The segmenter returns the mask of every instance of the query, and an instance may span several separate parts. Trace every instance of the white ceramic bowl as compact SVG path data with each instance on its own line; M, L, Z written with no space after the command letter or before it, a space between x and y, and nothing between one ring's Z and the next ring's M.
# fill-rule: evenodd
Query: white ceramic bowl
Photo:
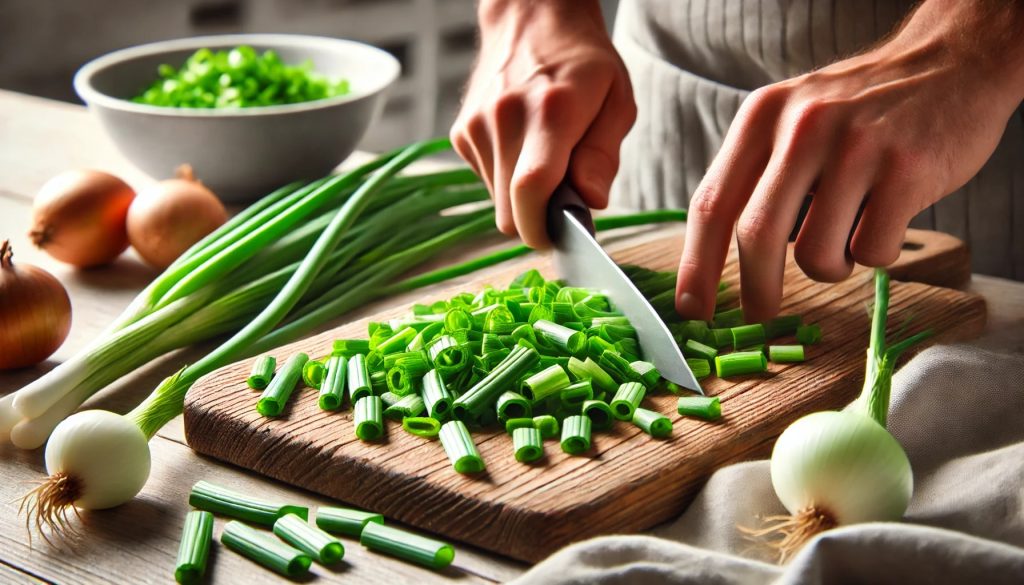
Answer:
M323 177L349 155L382 109L386 90L400 75L400 64L386 51L355 41L302 35L244 34L197 37L146 44L109 53L84 65L74 76L75 91L96 115L120 151L133 163L155 179L170 178L180 164L187 163L193 166L196 176L227 202L251 201L293 180ZM178 67L199 48L225 49L247 44L259 51L274 49L285 63L296 64L310 59L316 72L348 80L352 91L344 96L296 104L234 109L167 108L134 103L129 100L157 79L157 66L164 63Z

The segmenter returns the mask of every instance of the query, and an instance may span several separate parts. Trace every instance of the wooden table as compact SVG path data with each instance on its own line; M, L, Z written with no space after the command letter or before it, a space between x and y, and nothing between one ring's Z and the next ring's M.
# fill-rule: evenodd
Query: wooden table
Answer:
M0 582L119 583L169 583L190 487L196 480L203 479L275 499L322 505L331 503L323 498L196 455L185 445L180 416L152 439L153 472L143 492L133 502L113 510L84 514L84 538L74 552L55 550L37 540L29 544L17 501L30 485L44 475L41 451L23 452L5 444L0 446ZM17 260L43 266L66 285L73 303L73 326L68 340L48 362L31 369L0 374L0 395L13 391L73 354L107 324L156 273L142 265L131 251L110 267L80 272L54 261L31 246L26 237L32 196L49 177L69 168L90 167L114 172L138 188L153 181L133 168L113 147L94 120L81 107L0 91L0 238L11 238ZM369 552L347 538L345 562L331 571L316 567L317 582L374 583L437 582L482 583L510 581L528 566L460 544L454 566L440 575ZM990 332L983 344L1024 351L1024 284L976 275L969 288L989 300ZM203 351L199 348L184 351L149 365L95 396L86 405L125 412L143 398L161 379ZM219 550L211 560L210 583L278 583L280 578L231 552ZM373 305L360 312L365 315L381 308ZM417 292L416 297L430 296L431 289ZM387 301L408 302L414 295Z

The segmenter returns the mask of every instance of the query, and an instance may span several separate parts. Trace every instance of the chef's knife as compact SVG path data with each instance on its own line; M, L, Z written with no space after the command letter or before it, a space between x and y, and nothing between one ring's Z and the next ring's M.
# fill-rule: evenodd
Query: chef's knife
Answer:
M594 226L590 211L573 187L566 181L559 186L550 199L547 209L547 230L552 243L553 261L559 276L571 285L600 290L610 298L615 308L626 316L636 331L645 359L653 363L664 378L683 387L704 394L668 328L648 301L594 238Z

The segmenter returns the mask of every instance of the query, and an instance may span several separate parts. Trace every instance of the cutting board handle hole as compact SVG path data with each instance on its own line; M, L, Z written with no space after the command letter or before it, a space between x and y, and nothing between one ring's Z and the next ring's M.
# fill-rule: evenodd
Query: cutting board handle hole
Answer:
M907 251L916 251L920 250L925 247L923 243L906 241L902 244L901 249Z

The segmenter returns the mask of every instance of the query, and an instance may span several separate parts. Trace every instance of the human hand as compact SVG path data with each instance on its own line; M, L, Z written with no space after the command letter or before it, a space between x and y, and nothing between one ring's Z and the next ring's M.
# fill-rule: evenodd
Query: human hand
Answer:
M677 286L677 311L685 317L710 319L716 291L735 224L740 263L741 301L747 322L765 321L777 313L781 302L786 244L805 196L813 191L813 199L795 244L795 262L812 279L834 283L850 275L854 262L868 266L886 266L897 259L909 221L923 209L965 184L984 164L997 146L1008 120L1024 96L1024 46L1018 32L1024 28L1022 4L972 0L928 0L890 41L865 53L793 79L761 88L747 97L728 132L723 145L693 197Z
M485 1L480 5L481 49L460 112L450 134L455 151L470 164L486 184L495 202L497 228L508 236L518 233L527 246L547 247L545 207L554 189L567 175L588 206L600 209L607 206L609 188L618 168L620 143L635 120L636 111L626 68L609 40L597 1L557 0L543 2Z

